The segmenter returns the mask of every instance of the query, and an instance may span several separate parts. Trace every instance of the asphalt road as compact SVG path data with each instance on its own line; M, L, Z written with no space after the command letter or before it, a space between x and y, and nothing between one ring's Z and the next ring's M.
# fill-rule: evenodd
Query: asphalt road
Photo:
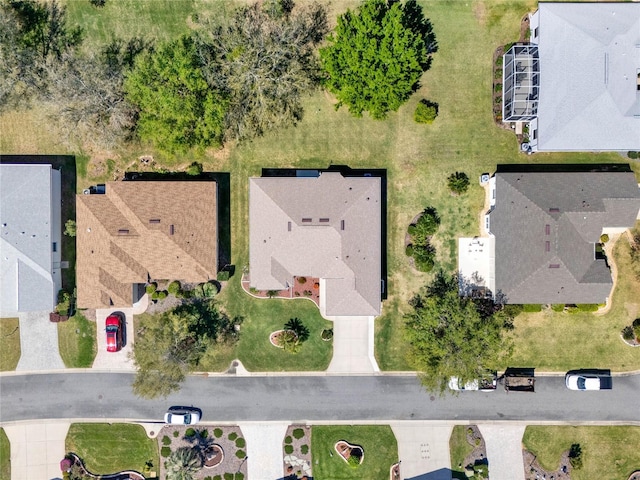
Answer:
M188 377L180 392L165 399L149 401L136 398L131 391L132 374L83 372L0 376L0 422L34 419L73 418L92 418L125 419L137 421L159 421L169 405L195 405L203 410L203 421L212 422L256 421L346 421L407 420L567 422L624 423L640 422L640 375L614 377L612 391L578 392L566 390L563 377L537 377L535 393L507 392L499 385L498 390L490 393L463 392L456 396L437 397L424 391L415 377L382 375L357 377L313 376Z

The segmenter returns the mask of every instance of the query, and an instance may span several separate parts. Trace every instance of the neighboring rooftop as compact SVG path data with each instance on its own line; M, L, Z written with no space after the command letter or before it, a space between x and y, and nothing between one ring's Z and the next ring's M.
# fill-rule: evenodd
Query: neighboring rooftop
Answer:
M490 213L490 231L495 237L495 295L504 297L507 303L522 304L603 304L612 289L611 274L605 260L596 255L595 247L603 231L619 231L633 226L640 210L640 191L633 172L498 172L495 176L495 206Z
M76 204L77 218L77 280L78 306L82 308L130 307L135 299L134 286L156 279L179 280L185 282L202 282L215 279L217 270L217 190L215 182L181 181L125 181L106 183L105 194L78 195Z
M382 238L382 179L378 177L345 177L339 172L316 172L315 176L249 178L250 274L251 286L261 290L282 290L291 285L294 276L320 277L321 313L328 316L366 316L379 315L381 306Z
M639 150L640 143L640 3L570 3L539 3L539 9L531 18L532 42L537 43L540 66L540 89L537 124L531 133L536 130L538 151L566 151Z
M13 316L20 312L53 310L57 302L57 295L61 285L60 261L61 243L61 189L60 172L45 164L0 164L0 317Z

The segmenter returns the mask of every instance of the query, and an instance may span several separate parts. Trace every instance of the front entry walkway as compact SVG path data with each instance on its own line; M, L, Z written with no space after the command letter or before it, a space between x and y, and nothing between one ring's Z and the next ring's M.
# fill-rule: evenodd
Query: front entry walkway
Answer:
M64 369L65 366L59 354L58 335L58 331L57 324L49 321L49 311L38 311L36 312L29 312L19 313L21 357L16 368L17 371L50 370L55 369Z
M368 374L380 371L374 356L374 317L327 317L333 321L333 356L327 371L331 373L350 374Z
M284 475L283 452L283 442L289 423L273 423L269 422L259 423L245 423L239 422L239 426L246 441L247 478L251 479L272 480L282 479Z
M489 462L489 473L491 480L525 480L524 464L522 448L522 439L526 426L503 424L499 424L483 425L479 424L478 426L485 441L487 453L487 458Z
M40 479L45 480L58 479L62 477L60 469L60 461L65 457L65 441L70 424L66 422L47 421L46 423L23 423L15 425L7 425L3 426L10 443L11 453L11 480Z
M453 425L439 424L428 422L399 422L390 424L398 444L398 452L400 463L400 470L401 478L408 480L451 480L451 470L449 442Z

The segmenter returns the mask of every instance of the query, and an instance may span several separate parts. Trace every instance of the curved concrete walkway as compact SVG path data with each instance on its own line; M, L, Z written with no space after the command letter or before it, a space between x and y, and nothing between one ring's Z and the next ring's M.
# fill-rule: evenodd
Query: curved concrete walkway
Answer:
M20 330L21 357L15 370L20 371L65 369L65 366L59 354L58 335L57 324L49 321L49 311L38 311L36 312L26 312L18 314Z

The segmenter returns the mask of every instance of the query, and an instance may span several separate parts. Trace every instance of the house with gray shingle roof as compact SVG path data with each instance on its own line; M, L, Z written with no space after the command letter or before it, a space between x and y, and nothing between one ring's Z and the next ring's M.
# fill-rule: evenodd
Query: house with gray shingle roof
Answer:
M43 311L53 311L57 302L57 295L62 286L61 273L61 181L60 172L45 164L0 164L0 223L1 227L0 246L0 317L16 316L18 312Z
M271 176L249 179L250 277L250 286L259 290L283 290L292 285L294 275L320 278L320 310L324 316L376 316L380 314L382 293L382 178L373 176L345 176L339 171L314 171L314 176L302 176L310 173L298 171L298 176Z
M104 194L77 195L76 204L77 228L77 306L83 308L130 307L139 297L139 286L154 280L179 280L185 282L204 282L217 278L217 184L211 181L122 181L106 183Z
M529 143L534 151L624 151L640 149L640 3L570 3L552 3L540 2L537 11L530 16L530 43L514 45L504 56L503 85L503 121L529 122Z
M605 258L597 253L596 247L602 234L619 232L633 226L640 210L640 189L633 173L615 171L593 172L497 172L491 182L491 196L494 204L487 217L486 224L491 235L495 236L495 295L512 304L603 304L611 292L612 284L611 274Z

